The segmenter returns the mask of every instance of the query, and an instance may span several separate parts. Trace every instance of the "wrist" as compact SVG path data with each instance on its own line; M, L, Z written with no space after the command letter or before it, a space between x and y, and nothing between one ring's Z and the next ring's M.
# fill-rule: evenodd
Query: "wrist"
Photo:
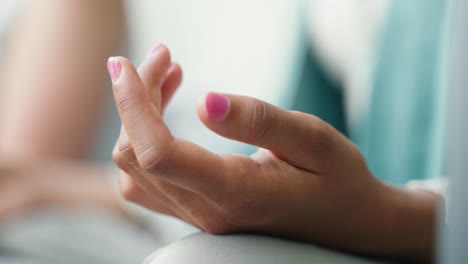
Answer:
M392 256L405 260L416 261L423 261L427 262L433 259L437 213L437 208L441 197L426 191L401 189L387 185L383 185L382 199L383 205L380 216L382 219L382 225L377 225L381 238L384 238L382 245L381 251L383 255Z

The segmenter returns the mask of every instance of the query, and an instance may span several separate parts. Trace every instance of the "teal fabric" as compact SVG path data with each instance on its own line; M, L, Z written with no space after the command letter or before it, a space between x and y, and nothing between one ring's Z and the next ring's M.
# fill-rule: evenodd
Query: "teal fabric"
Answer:
M310 49L308 49L306 54L304 54L306 60L304 61L303 70L300 75L299 85L294 102L294 109L299 111L311 113L319 117L332 125L337 129L344 134L347 134L347 130L345 124L345 119L344 115L342 87L339 83L333 81L326 73L324 69L317 61L316 54Z
M372 172L383 181L398 185L414 179L425 179L440 175L442 156L441 138L443 89L442 80L443 53L446 0L412 0L410 1L393 1L389 13L386 28L383 33L380 48L377 55L369 114L359 126L346 128L343 116L342 98L338 84L334 83L326 76L314 54L310 54L303 68L305 72L299 82L298 95L294 108L317 115L329 122L352 139L358 146L365 157Z

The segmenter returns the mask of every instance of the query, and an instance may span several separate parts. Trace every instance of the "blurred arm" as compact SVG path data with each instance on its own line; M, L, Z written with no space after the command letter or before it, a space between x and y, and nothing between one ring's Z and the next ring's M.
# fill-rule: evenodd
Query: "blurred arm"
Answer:
M105 104L105 97L109 96L105 82L107 80L105 64L107 57L118 51L121 46L124 33L124 19L122 2L112 0L87 0L73 1L51 0L28 1L14 25L7 48L4 70L1 74L0 113L0 152L9 158L30 159L46 157L81 158L89 154L92 137Z

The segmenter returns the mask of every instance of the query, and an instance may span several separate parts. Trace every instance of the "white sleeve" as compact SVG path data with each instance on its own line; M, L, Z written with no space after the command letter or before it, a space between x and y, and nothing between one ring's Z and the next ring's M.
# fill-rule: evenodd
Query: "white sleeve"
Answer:
M419 189L429 191L436 194L440 196L446 200L447 198L447 191L449 183L449 181L447 177L440 177L431 179L423 180L418 180L410 181L406 184L406 188L409 189Z
M449 201L448 190L450 182L447 177L439 177L431 179L423 180L418 180L410 181L406 184L406 188L411 190L422 190L431 192L441 197L442 199L441 206L444 208L441 210L438 211L445 214L444 218L447 223L448 207Z

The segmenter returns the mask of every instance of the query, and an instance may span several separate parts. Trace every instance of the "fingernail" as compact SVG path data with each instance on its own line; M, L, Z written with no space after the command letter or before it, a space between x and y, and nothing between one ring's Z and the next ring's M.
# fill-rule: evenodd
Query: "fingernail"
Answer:
M207 111L208 118L214 121L222 121L226 116L228 112L230 104L229 99L221 95L214 93L208 93L206 96L205 101L206 113Z
M162 49L163 45L160 43L156 43L150 50L148 54L153 54L157 52Z
M112 57L108 59L107 66L109 74L112 80L113 81L114 81L119 77L121 70L121 64L119 60L113 57Z

